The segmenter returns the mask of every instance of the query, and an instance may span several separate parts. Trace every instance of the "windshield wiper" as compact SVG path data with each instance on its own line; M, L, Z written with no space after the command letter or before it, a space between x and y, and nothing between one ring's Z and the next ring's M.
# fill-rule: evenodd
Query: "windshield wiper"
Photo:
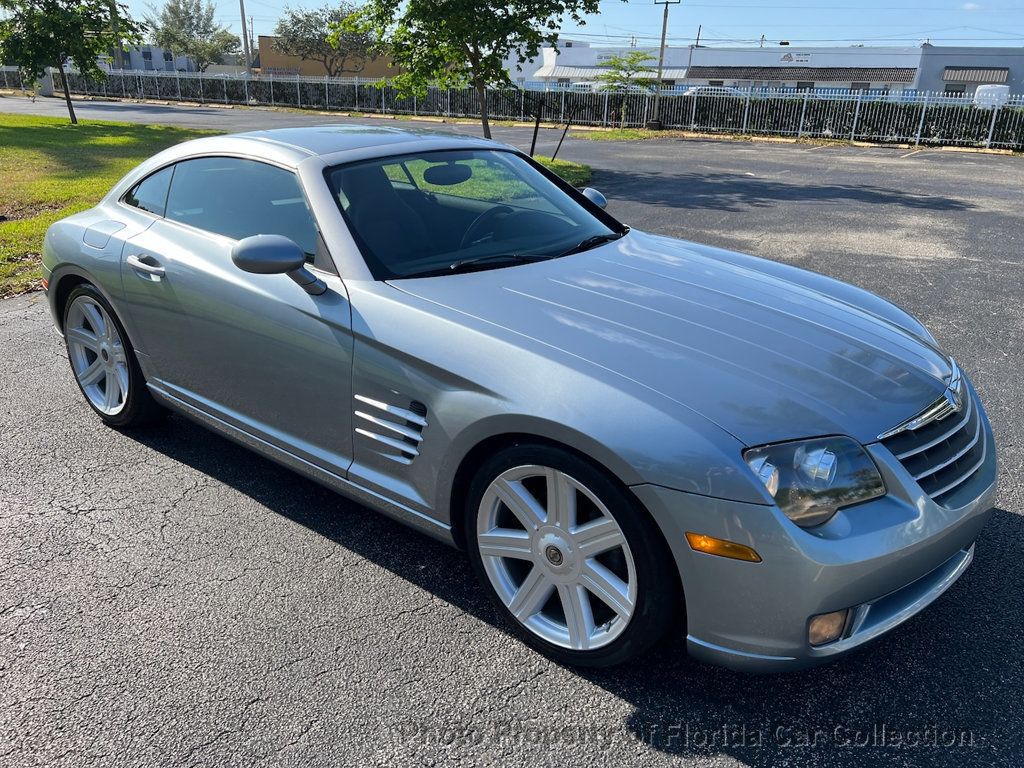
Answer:
M492 254L460 260L450 264L446 270L438 270L438 273L455 273L469 271L478 266L494 262L530 263L547 259L551 256L532 254L502 253L504 254Z
M619 239L626 234L623 232L608 233L590 236L569 249L558 254L558 257L566 256L588 250L604 243Z

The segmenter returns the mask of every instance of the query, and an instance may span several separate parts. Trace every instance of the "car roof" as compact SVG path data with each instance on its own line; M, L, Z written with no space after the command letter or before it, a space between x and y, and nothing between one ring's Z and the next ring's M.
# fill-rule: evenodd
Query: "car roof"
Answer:
M478 145L495 146L495 144L475 137L411 127L351 125L333 124L264 130L236 134L231 138L268 142L289 147L306 156L319 156L374 147L388 148L383 154L391 154L395 151L404 152L415 151L417 143L436 147L439 140L449 141L455 146ZM390 147L398 144L404 145L399 149Z

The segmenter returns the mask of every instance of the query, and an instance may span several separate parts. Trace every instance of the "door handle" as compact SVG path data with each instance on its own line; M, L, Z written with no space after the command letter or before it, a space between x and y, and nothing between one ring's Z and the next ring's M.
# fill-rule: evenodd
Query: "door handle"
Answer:
M157 263L149 263L142 259L156 260L149 256L142 256L133 254L126 257L126 263L134 269L145 273L151 276L160 278L165 276L165 269Z

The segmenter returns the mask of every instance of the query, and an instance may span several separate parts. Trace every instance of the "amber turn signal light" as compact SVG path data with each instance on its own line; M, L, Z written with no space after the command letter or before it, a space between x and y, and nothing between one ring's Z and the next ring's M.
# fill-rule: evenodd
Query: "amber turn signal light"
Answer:
M738 543L709 536L692 532L686 532L685 536L691 548L695 551L750 562L761 562L762 559L754 549Z

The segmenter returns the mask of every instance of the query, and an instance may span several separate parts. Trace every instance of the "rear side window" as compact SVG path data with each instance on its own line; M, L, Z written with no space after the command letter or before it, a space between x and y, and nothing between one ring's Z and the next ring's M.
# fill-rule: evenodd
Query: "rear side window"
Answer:
M195 160L185 160L175 166L174 178L167 201L167 218L237 240L250 237L254 234L283 234L297 243L311 260L316 251L317 231L296 176L290 171L253 160L234 158L202 158Z
M124 202L129 205L159 216L164 216L165 208L173 167L167 167L149 176L132 188L124 197Z
M177 164L167 201L165 217L210 232L237 239L259 234L278 234L293 239L311 260L316 252L318 233L295 173L257 161L234 158L211 157L184 161Z

